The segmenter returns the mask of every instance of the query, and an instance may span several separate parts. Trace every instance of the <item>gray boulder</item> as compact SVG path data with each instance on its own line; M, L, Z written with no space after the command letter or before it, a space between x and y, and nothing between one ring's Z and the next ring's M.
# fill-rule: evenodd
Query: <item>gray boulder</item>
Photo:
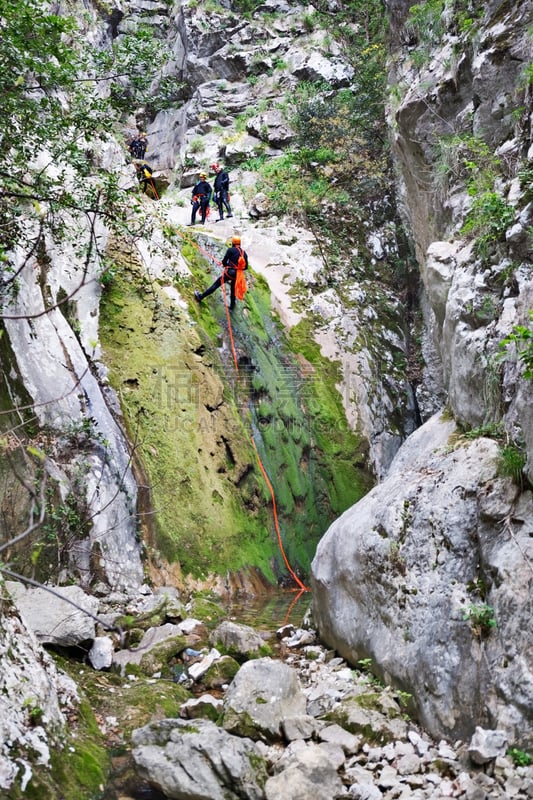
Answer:
M148 675L155 674L173 658L186 648L188 641L180 626L170 623L150 628L145 632L137 648L126 649L115 652L113 656L113 664L117 666L123 675L127 670L128 665L140 666Z
M181 705L180 712L180 716L185 719L195 719L199 718L210 719L214 722L218 719L223 707L223 702L220 698L216 698L210 694L206 693L197 698L192 698Z
M283 759L283 770L268 779L265 785L265 795L268 800L316 800L330 800L344 791L342 782L327 752L318 745L311 743L299 749L292 755Z
M384 743L405 737L407 730L407 722L403 717L399 705L385 692L379 692L372 689L366 692L360 693L353 697L340 700L328 716L333 720L337 720L348 731L354 734L352 742L355 747L357 738L356 734L364 734L373 741ZM337 742L346 749L349 741L347 738L345 743Z
M294 138L295 134L293 130L288 126L281 112L280 110L270 110L251 118L247 123L247 129L248 133L266 142L273 147L283 147L289 145Z
M282 726L285 720L295 717L302 717L306 712L306 699L301 689L296 671L282 662L267 657L246 662L241 668L230 685L224 699L223 728L238 735L269 741L275 741L282 738Z
M507 737L503 731L491 730L485 730L478 726L471 740L468 751L471 760L476 764L482 765L494 760L499 756L505 755L507 747Z
M236 800L245 797L249 800L265 800L261 786L266 776L262 758L254 742L249 739L233 736L218 727L211 721L199 719L193 722L175 719L166 719L136 730L132 733L133 747L132 755L139 774L167 797L176 800Z
M21 797L20 776L31 776L37 764L49 767L52 753L62 748L69 715L78 704L79 698L75 684L66 674L58 670L52 658L42 648L24 620L12 606L7 596L3 600L0 637L0 798ZM0 588L5 589L2 581Z
M111 666L113 658L114 647L113 640L108 636L99 636L94 639L93 644L88 655L89 660L94 669L98 670L107 669Z
M265 647L265 641L258 632L249 626L233 622L230 620L224 620L213 632L210 637L210 641L212 645L224 650L229 654L236 658L249 658L256 657L261 654Z
M321 540L312 565L313 613L321 638L353 664L368 657L379 677L413 695L413 704L425 728L438 737L468 740L477 725L504 730L510 739L527 748L532 741L533 675L530 605L532 506L530 492L521 493L510 479L498 477L499 446L493 439L458 440L454 423L436 415L412 435L401 448L385 480L337 520Z
M319 53L316 49L312 51L296 46L287 51L286 58L290 72L301 80L312 81L324 80L333 88L339 88L349 85L354 75L354 68L339 59L329 58Z
M99 605L97 599L88 595L77 586L53 586L53 593L43 588L25 587L22 583L7 581L6 586L22 617L41 643L69 647L95 638L95 618Z

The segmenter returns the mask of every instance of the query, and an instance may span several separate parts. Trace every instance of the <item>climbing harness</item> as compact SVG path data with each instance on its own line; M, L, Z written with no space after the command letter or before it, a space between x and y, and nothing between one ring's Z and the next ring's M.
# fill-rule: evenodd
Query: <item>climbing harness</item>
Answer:
M193 205L197 203L198 205L197 212L198 210L202 213L203 209L202 207L201 198L206 197L206 195L194 195L192 198ZM208 202L205 208L205 215L204 219L207 221L210 215L210 207Z
M150 183L152 189L155 197L157 200L161 200L157 192L153 178L153 171L146 162L143 162L138 169L142 174L142 178L139 179L146 183Z

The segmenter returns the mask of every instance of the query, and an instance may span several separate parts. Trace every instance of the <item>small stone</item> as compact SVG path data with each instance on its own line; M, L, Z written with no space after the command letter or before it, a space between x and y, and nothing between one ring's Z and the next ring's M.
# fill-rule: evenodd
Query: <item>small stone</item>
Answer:
M400 775L415 774L419 773L421 769L421 761L419 757L414 754L403 756L398 762L396 767L398 772Z
M107 669L111 666L113 658L114 646L112 639L107 636L103 636L94 638L93 643L88 655L89 660L94 669L98 670Z
M358 783L351 786L349 790L349 795L357 800L382 800L383 797L381 792L374 784L366 783L368 784Z
M389 765L385 765L382 770L377 780L377 782L380 788L384 788L386 789L391 788L398 783L398 774L396 769Z
M452 797L454 794L454 786L452 782L448 780L442 780L439 786L440 796L445 797Z
M511 775L505 782L505 789L506 797L512 798L516 796L522 789L522 780L516 775Z
M367 753L368 762L377 762L381 761L384 757L384 753L383 748L370 748ZM363 748L363 752L364 750L366 748Z
M415 751L414 746L409 742L397 741L394 746L396 755L399 757L407 755L414 755Z
M307 740L313 737L319 727L319 723L312 717L303 715L298 717L293 717L284 719L281 724L283 734L286 740L290 742L299 739Z
M327 742L332 743L342 748L347 755L355 754L359 749L361 742L361 737L355 736L338 725L330 725L319 731L319 739L323 742Z
M320 750L326 754L329 763L338 771L344 764L346 759L343 749L335 744L330 742L321 742L319 745Z
M444 741L440 741L438 747L438 752L439 758L449 759L456 760L456 754L454 750Z
M405 776L405 783L410 787L414 789L419 788L425 787L426 783L426 779L424 775L418 774L410 774Z

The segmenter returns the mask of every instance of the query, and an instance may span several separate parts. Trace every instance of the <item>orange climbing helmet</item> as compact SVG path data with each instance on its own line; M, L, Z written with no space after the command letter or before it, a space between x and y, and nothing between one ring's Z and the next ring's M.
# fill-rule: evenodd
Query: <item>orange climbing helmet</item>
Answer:
M241 238L239 235L235 234L236 235L233 235L231 240L232 244L241 244Z

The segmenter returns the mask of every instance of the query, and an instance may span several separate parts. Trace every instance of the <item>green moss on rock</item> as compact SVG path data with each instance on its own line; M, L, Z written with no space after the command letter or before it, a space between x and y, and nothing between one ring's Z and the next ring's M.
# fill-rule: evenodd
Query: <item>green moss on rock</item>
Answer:
M144 673L149 676L159 672L161 672L165 677L169 675L169 662L178 656L185 648L187 644L187 638L183 635L179 635L170 637L153 647L141 657L140 666Z
M101 304L100 335L112 383L118 393L131 438L151 484L151 503L158 513L154 516L156 541L152 543L168 562L180 563L184 572L200 578L211 571L222 572L253 564L274 581L270 563L275 547L267 526L267 509L258 502L257 477L253 468L254 457L235 403L225 397L224 384L214 368L219 357L188 315L173 305L158 285L152 285L150 294L144 290L140 274L123 269L104 295Z
M32 764L32 777L23 792L18 781L9 791L9 800L42 800L46 798L61 798L65 800L95 799L101 796L101 789L107 782L110 766L110 757L105 747L104 738L99 729L93 712L87 700L82 700L77 710L75 719L50 751L50 765L45 767L38 764ZM32 754L20 754L25 759L32 763Z
M229 349L219 349L221 340L229 339L225 309L218 292L199 305L193 301L193 284L204 285L211 279L206 273L208 263L189 239L181 247L194 276L176 279L177 289L190 304L188 312L171 303L158 283L147 287L140 267L121 271L102 299L100 333L112 382L119 394L131 437L150 480L156 532L155 547L169 563L180 562L183 572L198 578L256 567L274 584L287 570L279 549L269 487L257 463L251 440L252 435L275 495L285 554L293 567L306 574L320 538L336 516L359 499L370 487L362 443L348 426L338 389L339 368L321 356L318 345L312 343L310 318L296 326L287 338L272 312L268 285L250 270L251 288L232 316L232 331L239 362L238 375ZM301 371L301 354L312 369Z
M228 655L224 655L213 664L202 677L201 681L203 686L214 689L219 688L231 682L237 673L240 667L239 663L235 659Z

